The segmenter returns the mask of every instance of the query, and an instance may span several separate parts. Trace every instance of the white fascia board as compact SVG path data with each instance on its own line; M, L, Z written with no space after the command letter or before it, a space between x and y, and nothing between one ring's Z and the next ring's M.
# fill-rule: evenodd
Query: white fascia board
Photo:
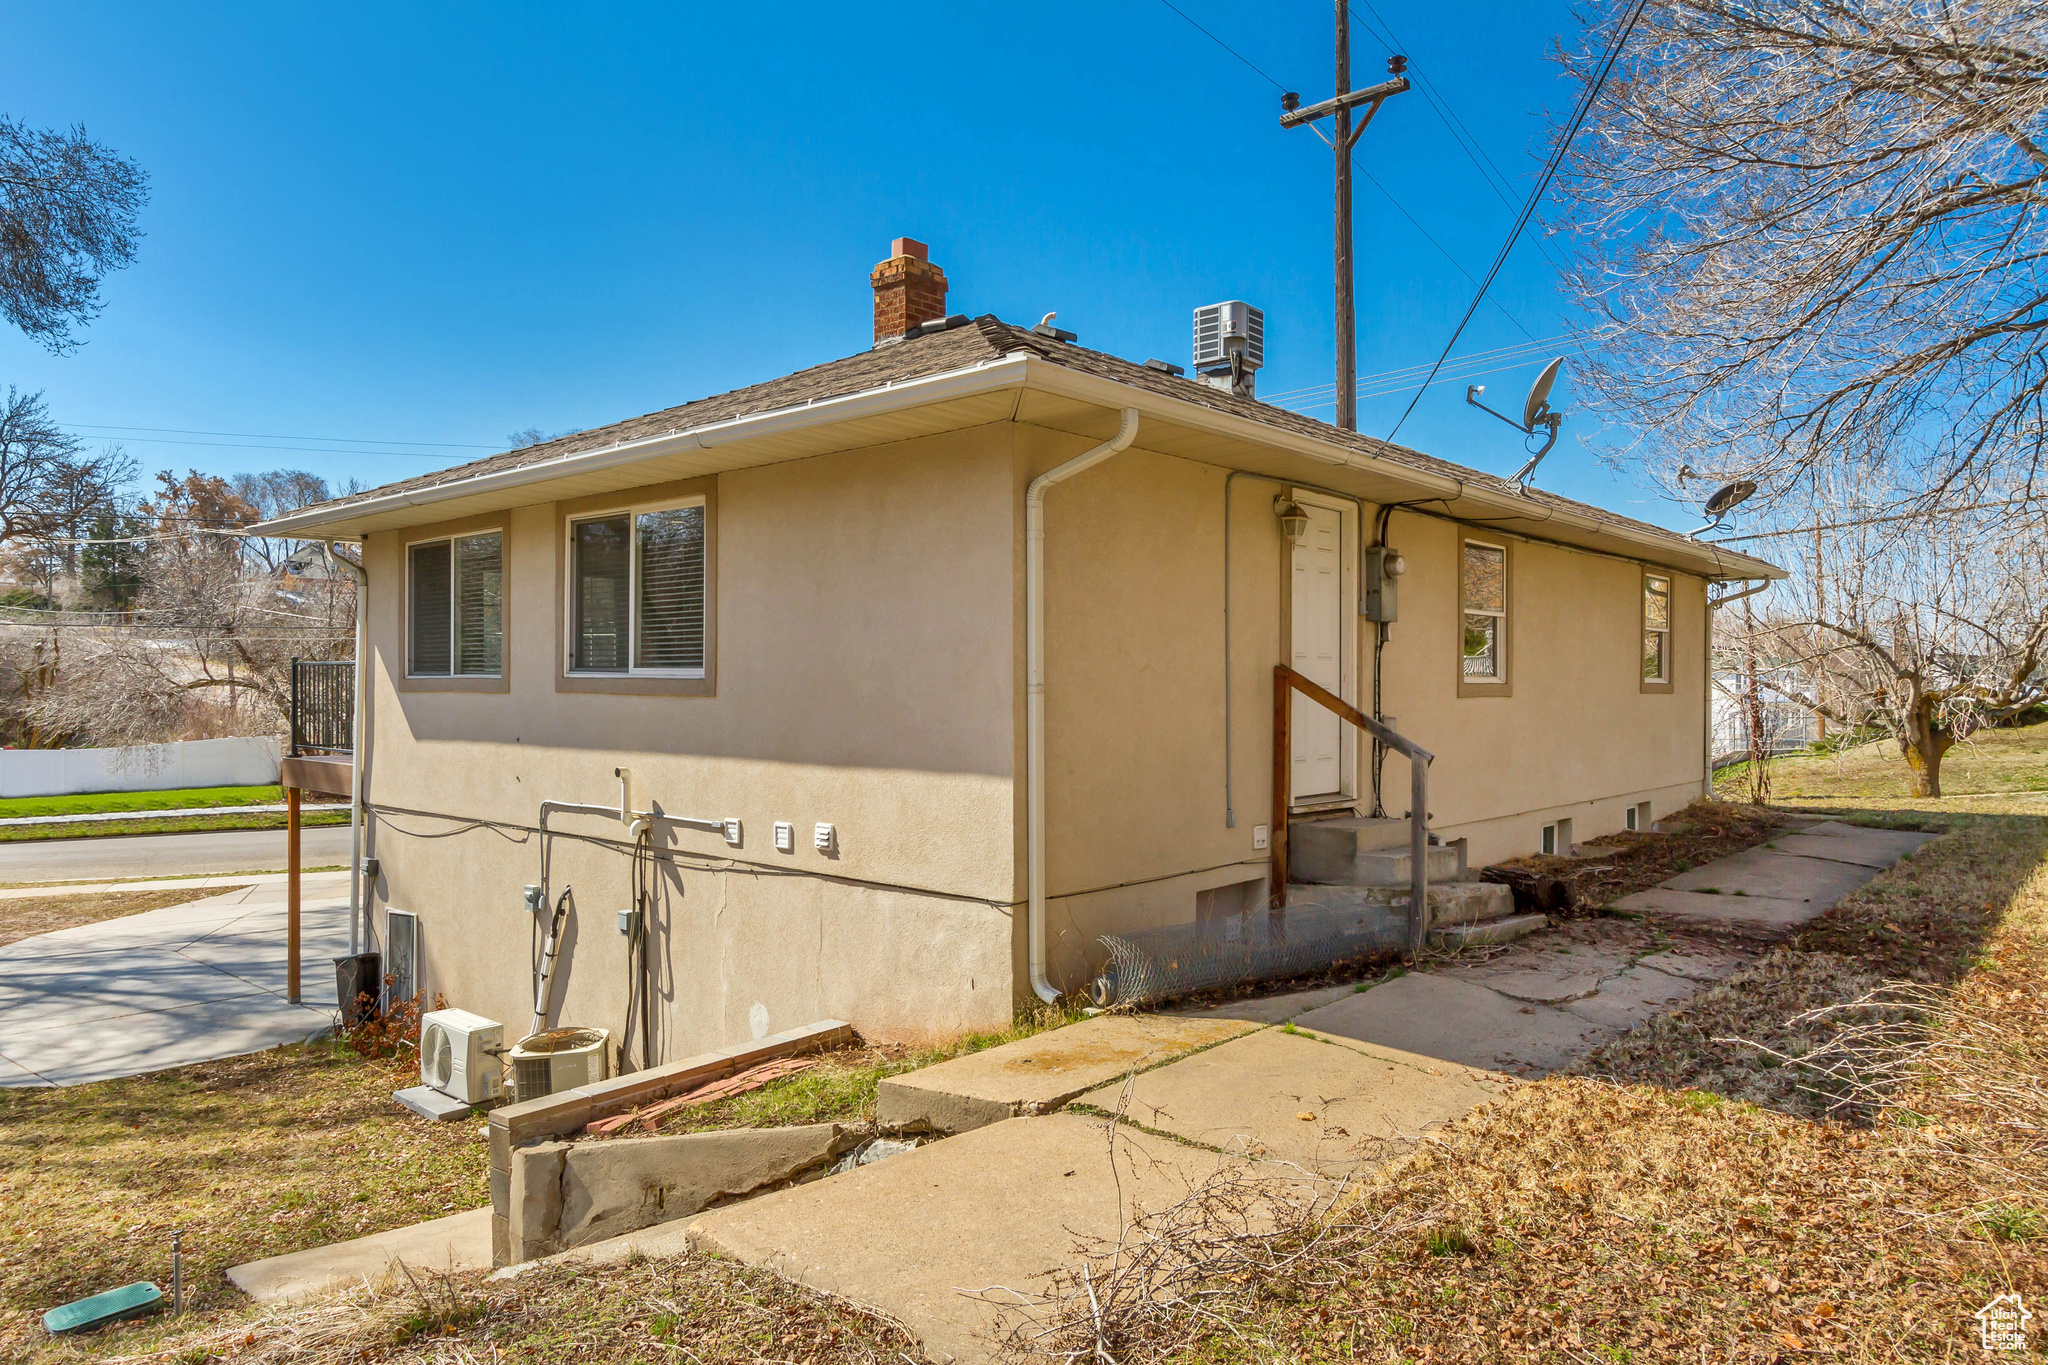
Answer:
M1515 496L1394 461L1355 452L1318 439L1196 403L1138 389L1098 376L1084 374L1035 357L1030 359L1026 387L1098 405L1113 413L1123 407L1135 407L1144 415L1250 444L1278 449L1331 466L1347 468L1401 483L1433 497L1470 500L1518 519L1529 519L1531 504ZM1688 570L1715 579L1784 579L1787 571L1767 561L1696 542L1666 538L1632 527L1612 523L1542 504L1545 521L1586 534L1611 536L1642 548L1646 557L1663 563L1675 557L1698 566Z
M616 467L686 450L713 448L741 440L828 425L1024 385L1026 378L1024 354L1014 353L976 365L920 378L899 381L851 394L612 444L438 484L283 516L248 529L248 535L303 538L324 528L411 507L419 507Z

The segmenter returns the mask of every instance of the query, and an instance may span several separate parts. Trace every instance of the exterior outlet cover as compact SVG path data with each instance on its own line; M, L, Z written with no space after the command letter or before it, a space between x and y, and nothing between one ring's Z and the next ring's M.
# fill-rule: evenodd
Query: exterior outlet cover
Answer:
M724 822L723 837L728 844L735 847L741 846L742 840L742 821L737 818L726 818Z
M1270 829L1268 825L1254 825L1253 832L1253 846L1255 850L1262 850L1268 848L1270 837Z
M814 839L815 848L821 852L831 852L835 843L835 827L829 823L819 823L815 826Z
M794 849L793 825L789 822L776 822L773 827L774 837L774 846L778 852L793 853Z

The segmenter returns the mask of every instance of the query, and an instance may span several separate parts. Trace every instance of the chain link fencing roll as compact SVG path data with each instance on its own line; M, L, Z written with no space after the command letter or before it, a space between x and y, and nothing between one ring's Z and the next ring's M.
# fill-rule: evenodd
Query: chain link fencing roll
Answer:
M1204 990L1304 974L1355 958L1400 956L1407 940L1407 895L1401 894L1384 904L1351 900L1335 905L1304 903L1276 911L1255 911L1099 938L1107 963L1087 989L1096 1006L1151 1004Z

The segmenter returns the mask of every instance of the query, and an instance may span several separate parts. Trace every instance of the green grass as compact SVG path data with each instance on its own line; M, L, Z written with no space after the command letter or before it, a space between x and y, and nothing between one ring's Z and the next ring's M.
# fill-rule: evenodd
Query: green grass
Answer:
M141 811L176 810L207 807L279 804L284 800L281 787L274 785L262 785L97 793L0 799L0 819Z
M1084 1017L1081 1011L1041 1007L1020 1012L1008 1028L968 1035L940 1046L884 1052L862 1049L850 1055L820 1057L820 1064L731 1099L685 1108L665 1116L658 1129L666 1134L740 1127L792 1126L826 1122L865 1123L874 1120L879 1082L888 1077L1025 1038L1074 1022ZM622 1135L644 1132L637 1126L622 1131Z
M1834 752L1802 753L1769 760L1770 798L1774 804L1814 797L1849 798L1905 797L1912 791L1910 773L1895 742L1885 739ZM1941 787L1946 794L2048 792L2048 723L2020 728L1981 731L1945 754L1941 768ZM1749 763L1741 763L1722 770L1716 781L1717 793L1725 800L1746 800Z
M286 814L278 812L125 819L56 825L0 826L0 842L34 840L94 838L121 835L181 833L189 832L285 829ZM303 828L347 824L347 807L311 809L302 817Z

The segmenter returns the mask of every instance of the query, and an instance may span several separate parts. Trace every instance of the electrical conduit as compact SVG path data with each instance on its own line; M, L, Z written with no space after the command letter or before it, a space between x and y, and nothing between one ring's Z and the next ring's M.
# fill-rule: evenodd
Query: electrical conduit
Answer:
M1028 923L1029 967L1032 989L1043 1002L1054 1003L1061 995L1047 977L1045 854L1045 618L1044 585L1045 494L1051 487L1123 452L1136 437L1140 418L1136 408L1124 407L1117 433L1109 440L1033 479L1026 491L1026 541L1027 687L1026 740Z

